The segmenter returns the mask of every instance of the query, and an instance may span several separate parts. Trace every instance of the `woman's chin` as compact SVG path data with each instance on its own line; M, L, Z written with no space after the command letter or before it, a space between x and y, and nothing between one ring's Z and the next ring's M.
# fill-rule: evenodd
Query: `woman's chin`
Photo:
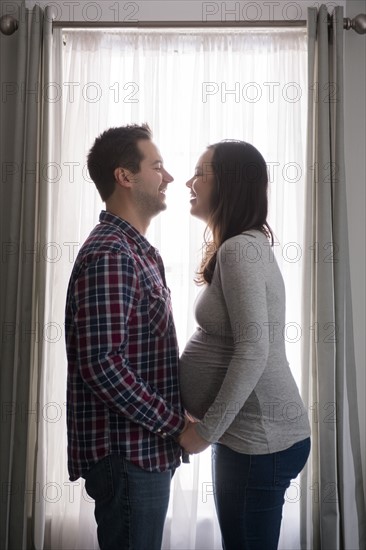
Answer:
M190 214L198 219L199 219L204 222L207 223L207 216L206 216L201 212L199 208L196 204L191 202Z

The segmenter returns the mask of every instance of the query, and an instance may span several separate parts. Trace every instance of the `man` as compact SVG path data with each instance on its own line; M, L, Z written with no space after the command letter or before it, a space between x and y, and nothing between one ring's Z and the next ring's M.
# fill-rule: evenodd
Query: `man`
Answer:
M180 401L178 383L178 346L172 317L170 295L166 284L162 260L157 250L151 246L144 236L152 217L165 209L165 191L174 178L164 169L162 157L151 139L151 132L148 126L131 125L107 130L97 138L88 155L88 170L107 208L100 215L100 222L91 233L78 254L69 283L66 307L66 341L68 364L67 404L68 442L68 466L71 481L84 477L86 490L95 501L95 515L98 527L98 538L101 550L111 549L157 550L161 548L162 533L168 504L171 477L180 462L181 449L177 441L187 424Z

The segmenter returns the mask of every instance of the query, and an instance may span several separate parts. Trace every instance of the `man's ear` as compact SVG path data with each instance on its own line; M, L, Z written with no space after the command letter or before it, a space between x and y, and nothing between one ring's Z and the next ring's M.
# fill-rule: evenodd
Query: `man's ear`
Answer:
M130 188L132 187L132 178L133 174L128 170L124 168L120 167L119 167L114 170L114 174L115 180L117 185L119 185L123 187Z

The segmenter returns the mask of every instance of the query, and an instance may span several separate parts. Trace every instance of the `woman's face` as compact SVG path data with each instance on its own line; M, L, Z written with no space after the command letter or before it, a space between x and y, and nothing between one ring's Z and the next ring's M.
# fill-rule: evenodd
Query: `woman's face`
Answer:
M212 210L211 205L211 199L215 182L215 177L212 166L212 158L214 153L214 149L209 149L202 154L197 163L194 176L185 183L190 190L191 194L190 202L191 204L191 214L201 219L207 223Z

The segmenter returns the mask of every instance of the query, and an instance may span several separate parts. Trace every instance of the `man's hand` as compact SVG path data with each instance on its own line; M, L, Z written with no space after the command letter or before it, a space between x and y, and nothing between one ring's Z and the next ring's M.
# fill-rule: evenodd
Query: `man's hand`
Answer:
M190 454L196 454L201 452L210 446L210 443L208 442L198 434L195 428L195 423L189 422L188 426L184 430L179 437L178 441L181 446Z

